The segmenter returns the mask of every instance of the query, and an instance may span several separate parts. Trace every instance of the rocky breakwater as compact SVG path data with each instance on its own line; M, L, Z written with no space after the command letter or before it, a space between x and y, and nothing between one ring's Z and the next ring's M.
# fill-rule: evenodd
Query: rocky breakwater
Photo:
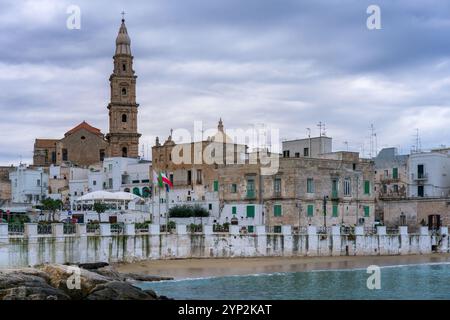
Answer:
M119 273L112 267L104 263L96 264L87 264L76 266L72 266L56 264L49 264L32 268L10 269L0 270L0 300L163 300L168 298L163 296L159 296L151 290L143 290L133 285L133 282L140 281L151 281L170 280L170 278L144 275L144 274Z

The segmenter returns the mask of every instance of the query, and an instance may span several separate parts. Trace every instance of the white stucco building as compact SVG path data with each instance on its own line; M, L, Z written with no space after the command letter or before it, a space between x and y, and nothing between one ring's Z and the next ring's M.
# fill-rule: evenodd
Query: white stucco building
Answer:
M41 168L29 168L24 164L20 164L16 170L10 173L12 202L15 203L25 204L38 205L42 199L48 195L48 174Z
M409 156L408 165L409 188L408 193L409 197L428 198L448 197L450 192L450 149L437 149L430 152L413 153Z

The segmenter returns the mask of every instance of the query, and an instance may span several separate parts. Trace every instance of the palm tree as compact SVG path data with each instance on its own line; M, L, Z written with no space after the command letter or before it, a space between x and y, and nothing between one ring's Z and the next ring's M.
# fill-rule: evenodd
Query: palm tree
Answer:
M51 217L49 214L49 221L54 221L55 219L55 214L58 209L62 209L61 208L63 204L61 200L57 200L50 198L46 198L41 201L41 202L43 210L52 212Z
M96 211L98 214L98 218L99 224L101 221L101 213L103 213L105 212L107 208L106 204L98 202L96 202L93 207L94 211Z

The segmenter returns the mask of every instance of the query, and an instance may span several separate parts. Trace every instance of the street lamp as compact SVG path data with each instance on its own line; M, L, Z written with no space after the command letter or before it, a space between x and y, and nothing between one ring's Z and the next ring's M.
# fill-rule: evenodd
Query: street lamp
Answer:
M325 229L326 227L326 216L327 208L326 204L327 206L327 201L329 197L328 196L324 196L323 199L323 209L324 225Z

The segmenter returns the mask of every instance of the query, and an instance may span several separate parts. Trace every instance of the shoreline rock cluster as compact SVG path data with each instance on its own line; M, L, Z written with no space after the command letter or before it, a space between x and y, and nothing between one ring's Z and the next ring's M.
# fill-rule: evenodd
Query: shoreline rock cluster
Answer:
M151 281L172 280L172 278L153 276L143 274L125 273L120 273L111 266L106 263L95 263L93 264L81 264L77 266L73 266L57 264L47 264L31 268L9 269L0 270L0 300L165 300L169 298L162 296L158 296L153 290L143 290L133 285L138 281Z

